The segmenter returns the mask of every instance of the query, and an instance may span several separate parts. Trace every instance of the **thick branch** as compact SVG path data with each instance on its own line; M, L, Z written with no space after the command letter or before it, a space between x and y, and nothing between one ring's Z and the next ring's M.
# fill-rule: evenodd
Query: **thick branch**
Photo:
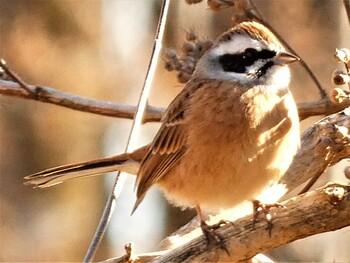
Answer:
M32 93L28 93L16 82L0 80L0 94L7 96L16 97L54 104L76 110L102 115L107 116L130 119L133 119L136 108L135 106L125 105L111 102L94 100L61 91L48 87L28 85L33 91ZM350 106L350 101L346 100L341 104L337 105L333 104L328 98L317 101L298 104L299 115L301 120L312 116L323 115L328 115L339 111ZM147 110L144 118L144 122L160 121L165 109L149 106L147 106Z
M296 240L321 233L337 230L345 227L350 226L350 186L335 184L329 184L327 186L294 198L292 198L283 203L287 209L272 209L274 227L270 238L267 230L265 221L256 224L254 230L252 227L252 216L250 215L237 220L232 224L227 224L216 231L222 238L229 252L229 255L215 243L208 245L204 237L201 236L180 247L176 248L152 261L157 263L170 262L237 262L249 259L256 255ZM136 260L136 262L149 262L150 254L145 258L141 257L141 260ZM107 261L109 262L123 262L121 258L117 259Z
M310 179L323 173L328 167L333 165L346 158L350 158L350 107L342 111L326 117L313 125L303 133L301 141L301 147L293 162L286 173L279 182L285 184L290 192L300 185Z
M126 105L105 101L100 101L87 98L64 92L49 87L28 85L34 92L29 93L25 90L16 82L0 80L0 94L8 96L39 101L53 104L76 110L107 116L120 118L133 119L136 108L135 106ZM158 121L159 122L165 109L147 106L147 110L144 118L144 122Z

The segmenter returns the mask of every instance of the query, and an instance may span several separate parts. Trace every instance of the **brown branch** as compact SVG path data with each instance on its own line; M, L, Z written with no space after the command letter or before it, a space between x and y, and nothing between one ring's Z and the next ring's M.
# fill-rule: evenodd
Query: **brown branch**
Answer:
M28 85L34 92L34 96L25 91L17 82L0 80L0 95L15 97L49 103L75 110L106 116L129 119L133 119L135 113L136 107L129 105L125 105L112 102L95 100L60 91L49 87ZM317 101L297 104L300 118L302 120L312 116L323 115L328 115L339 111L350 106L350 100L346 100L342 103L337 105L332 103L328 98ZM155 107L151 106L147 106L147 110L144 118L144 122L156 122L160 121L165 110L164 108Z
M95 100L60 91L49 87L28 85L33 92L31 95L16 82L0 80L0 94L7 96L15 97L49 103L68 108L76 110L100 115L128 119L133 119L136 110L136 106L125 105L112 102ZM151 122L160 121L165 109L149 106L148 107L144 118L144 122Z
M264 221L256 224L254 230L252 227L252 216L249 215L237 220L233 224L227 224L216 231L222 238L229 253L220 248L220 244L208 244L203 236L198 237L182 246L176 248L152 261L157 263L168 262L239 262L247 260L256 255L296 240L321 233L337 230L345 227L350 226L350 186L333 183L311 192L288 200L283 203L286 209L272 209L274 227L272 231L272 235L270 238ZM140 259L133 262L149 262L150 258L140 257ZM121 257L118 259L109 260L106 262L123 262Z
M309 117L321 115L325 115L326 116L340 111L348 107L350 107L350 99L343 99L345 100L341 103L337 104L332 103L329 99L328 97L317 101L315 101L302 103L298 103L298 111L300 120L303 120Z
M290 192L300 185L310 179L318 176L323 173L328 167L333 165L346 158L350 158L350 108L345 109L345 110L332 115L328 116L316 123L304 132L301 139L301 147L288 170L280 181L281 184L285 184Z
M4 72L6 74L13 80L19 84L28 94L29 95L35 95L35 89L34 89L30 87L14 72L8 67L4 59L0 59L0 70L1 68Z

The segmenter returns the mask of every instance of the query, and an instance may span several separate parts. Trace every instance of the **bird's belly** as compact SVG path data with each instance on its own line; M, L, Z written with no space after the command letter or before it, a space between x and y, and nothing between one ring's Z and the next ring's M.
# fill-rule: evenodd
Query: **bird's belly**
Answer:
M248 144L244 141L230 140L225 140L226 144L220 144L221 139L214 143L209 141L205 144L198 145L186 154L181 160L181 165L176 166L163 178L158 183L164 191L170 202L181 207L192 207L198 205L204 210L210 212L215 212L221 209L227 209L231 208L245 200L252 200L274 181L278 180L285 172L289 166L297 149L298 143L288 137L297 135L296 131L291 130L284 138L268 145L262 150L256 145ZM255 155L251 156L246 152L259 153Z

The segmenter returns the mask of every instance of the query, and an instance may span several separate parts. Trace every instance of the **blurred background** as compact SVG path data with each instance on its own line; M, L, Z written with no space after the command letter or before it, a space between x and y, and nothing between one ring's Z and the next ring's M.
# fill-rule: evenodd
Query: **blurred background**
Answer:
M81 261L92 238L112 186L114 174L73 181L46 189L32 189L22 185L24 176L53 166L97 158L122 152L125 147L132 121L89 114L47 104L0 96L0 261ZM151 52L161 4L161 0L102 0L98 1L68 0L0 0L0 57L28 83L47 86L86 97L136 105L143 82ZM255 2L267 20L309 64L327 90L332 89L331 74L336 66L332 59L335 48L349 47L350 39L349 26L341 0L269 0ZM136 253L154 251L161 240L193 217L194 211L181 211L168 205L156 188L152 190L134 215L130 216L135 197L133 191L134 175L126 176L124 189L111 222L107 235L98 251L96 261L122 255L124 244L134 241ZM172 0L163 47L180 47L185 36L185 30L194 29L199 36L214 39L230 26L231 9L216 13L209 10L205 2L189 6L182 0ZM301 240L272 251L270 255L279 261L324 261L344 262L349 260L350 229L346 228L336 232L324 234ZM176 82L176 75L166 71L160 61L149 101L150 105L166 107L183 86ZM319 96L317 90L300 65L293 65L292 90L298 102L317 100ZM143 126L138 144L142 146L151 140L159 125L150 123ZM343 163L332 169L318 182L317 187L334 178L342 180ZM302 122L303 130L318 119L313 118Z

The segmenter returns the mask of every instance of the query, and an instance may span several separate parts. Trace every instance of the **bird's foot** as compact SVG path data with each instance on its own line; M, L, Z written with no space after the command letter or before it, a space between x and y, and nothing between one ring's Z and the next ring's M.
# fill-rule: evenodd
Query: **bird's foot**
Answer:
M253 203L253 229L258 220L258 216L262 214L267 223L267 226L266 230L268 230L269 234L270 238L271 237L273 225L272 221L272 217L270 213L270 209L274 207L279 208L286 208L286 207L279 203L268 204L264 204L258 200L255 200L251 203Z
M225 250L228 255L229 255L229 251L228 251L224 241L222 237L217 233L214 231L216 230L222 226L227 224L231 224L233 223L229 221L221 220L217 223L212 225L208 225L204 220L201 220L200 225L202 231L205 237L208 244L213 243L218 244L221 249Z

